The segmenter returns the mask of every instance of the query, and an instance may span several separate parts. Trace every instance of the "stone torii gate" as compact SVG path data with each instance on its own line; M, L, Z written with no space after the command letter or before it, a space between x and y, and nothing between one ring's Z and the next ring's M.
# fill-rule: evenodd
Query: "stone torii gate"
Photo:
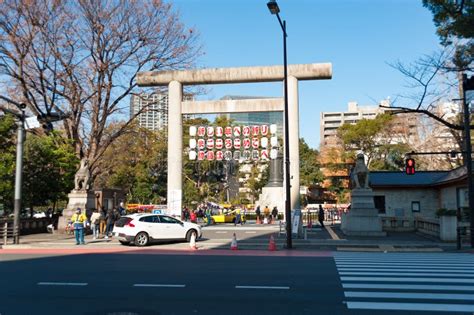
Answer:
M225 84L238 83L272 82L284 80L284 66L256 66L254 67L216 68L189 70L146 72L137 73L137 84L142 87L163 86L168 86L168 163L167 200L168 212L172 215L181 215L182 202L182 165L183 143L182 114L191 114L228 113L247 112L284 111L284 98L249 100L183 101L183 85ZM290 165L291 209L299 209L299 119L298 96L298 80L319 80L332 78L332 64L328 63L318 64L300 64L288 66L288 113Z

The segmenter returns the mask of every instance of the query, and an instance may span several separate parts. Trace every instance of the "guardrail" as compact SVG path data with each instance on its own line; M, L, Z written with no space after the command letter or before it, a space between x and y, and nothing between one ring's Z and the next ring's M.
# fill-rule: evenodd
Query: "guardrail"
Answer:
M415 229L420 232L440 238L440 224L439 219L433 218L426 218L416 217L414 223L415 221Z
M7 245L8 244L8 240L9 238L13 240L13 224L9 224L9 222L4 222L3 226L1 227L0 234L1 232L0 237L3 241L3 245Z

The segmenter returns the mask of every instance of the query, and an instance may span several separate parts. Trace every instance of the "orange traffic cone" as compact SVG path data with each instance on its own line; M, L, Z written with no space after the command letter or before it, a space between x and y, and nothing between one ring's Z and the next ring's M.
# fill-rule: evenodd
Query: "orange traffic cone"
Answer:
M196 245L196 237L195 233L192 233L191 235L190 242L190 246L191 250L196 250L198 249Z
M236 235L234 232L233 235L230 249L233 250L238 250L238 246L237 242Z
M273 235L272 234L270 238L268 250L271 251L275 251L277 250L275 242Z

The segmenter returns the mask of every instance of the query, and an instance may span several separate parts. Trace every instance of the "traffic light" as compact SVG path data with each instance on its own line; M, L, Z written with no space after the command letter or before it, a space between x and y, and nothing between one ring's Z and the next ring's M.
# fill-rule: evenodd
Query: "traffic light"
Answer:
M407 176L408 175L414 175L415 173L415 160L413 158L410 158L406 159L406 168L405 168Z

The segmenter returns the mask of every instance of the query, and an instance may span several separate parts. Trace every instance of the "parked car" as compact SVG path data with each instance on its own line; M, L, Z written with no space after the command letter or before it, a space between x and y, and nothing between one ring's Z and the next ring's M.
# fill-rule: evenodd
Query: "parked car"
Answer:
M221 223L234 223L236 218L237 211L240 211L241 215L241 219L243 223L244 222L246 221L245 215L244 217L243 213L244 212L239 209L231 211L230 211L226 213L214 215L211 216L211 222L212 224ZM204 218L204 221L207 222L207 218Z
M170 216L162 214L136 213L137 214L128 215L121 217L115 224L113 231L113 235L117 237L121 244L125 245L132 244L139 246L145 246L154 241L163 240L183 240L190 241L193 234L198 240L202 235L201 227L195 223L183 222Z

